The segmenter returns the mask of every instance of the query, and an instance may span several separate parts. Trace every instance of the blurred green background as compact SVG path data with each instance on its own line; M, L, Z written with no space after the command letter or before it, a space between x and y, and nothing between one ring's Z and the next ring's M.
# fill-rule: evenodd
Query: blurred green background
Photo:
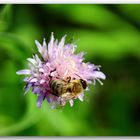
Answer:
M128 5L124 4L118 5L80 5L52 4L34 5L31 4L27 5L0 5L0 136L72 136L136 136L140 135L140 79L140 5ZM85 102L80 102L79 100L75 100L74 107L70 107L68 103L64 109L51 110L47 102L45 100L41 109L36 107L36 96L30 92L30 93L24 96L22 77L16 75L16 70L27 68L27 63L26 58L31 57L33 53L36 53L37 51L34 41L36 39L42 43L44 36L48 43L52 31L56 38L60 39L65 34L67 34L66 43L72 42L78 45L76 52L86 51L85 60L101 66L101 70L106 74L107 78L102 86L97 82L96 86L90 86L90 91L85 93Z

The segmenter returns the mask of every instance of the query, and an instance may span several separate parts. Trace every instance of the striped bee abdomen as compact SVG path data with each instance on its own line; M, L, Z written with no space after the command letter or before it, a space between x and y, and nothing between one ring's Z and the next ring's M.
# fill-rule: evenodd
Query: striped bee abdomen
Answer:
M64 81L57 79L58 80L53 80L50 82L50 86L52 90L54 95L59 96L60 96L65 93L66 93L66 85Z

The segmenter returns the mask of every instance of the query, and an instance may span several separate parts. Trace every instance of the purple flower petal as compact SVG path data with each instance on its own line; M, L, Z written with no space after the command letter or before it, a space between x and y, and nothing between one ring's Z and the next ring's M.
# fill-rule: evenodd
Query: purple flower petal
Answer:
M36 78L34 78L29 81L31 82L37 82L39 80Z
M65 38L66 36L67 35L63 36L59 44L58 45L59 47L63 47L65 42Z
M40 94L41 92L41 91L40 87L36 86L33 86L32 91L32 92L36 94Z
M35 43L37 47L40 54L42 54L42 47L40 43L36 40L35 39Z
M36 105L37 107L41 107L42 103L44 99L44 95L39 95L37 101Z
M105 73L104 75L102 72L98 71L94 71L94 75L96 78L105 79L106 79Z
M25 86L24 91L25 89L24 95L27 93L32 85L32 83L29 83Z
M36 65L36 63L35 59L29 58L27 60L34 65Z
M31 74L31 70L25 69L24 70L20 70L15 73L18 75L26 75Z

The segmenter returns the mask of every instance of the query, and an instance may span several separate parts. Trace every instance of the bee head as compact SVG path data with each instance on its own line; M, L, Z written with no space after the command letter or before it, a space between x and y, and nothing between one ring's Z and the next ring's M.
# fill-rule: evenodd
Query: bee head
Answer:
M83 89L86 89L87 85L86 81L82 79L80 79L80 81L82 85Z

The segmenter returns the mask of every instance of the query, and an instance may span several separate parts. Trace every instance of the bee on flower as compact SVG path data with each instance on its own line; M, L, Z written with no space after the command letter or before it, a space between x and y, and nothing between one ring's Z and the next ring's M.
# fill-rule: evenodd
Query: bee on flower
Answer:
M43 45L41 45L36 39L35 43L42 58L39 58L37 54L33 55L33 57L27 59L29 63L29 69L26 69L15 72L19 75L28 75L22 80L26 83L25 90L25 94L30 90L28 89L32 88L32 92L38 96L37 103L37 107L41 107L43 100L47 100L53 108L57 105L61 106L65 106L68 101L72 107L74 103L75 98L80 100L83 101L84 97L84 91L88 89L88 84L92 84L91 83L95 84L96 80L103 84L100 80L101 79L105 80L104 79L106 78L104 74L100 71L100 67L90 63L87 63L83 62L84 58L84 52L82 52L78 54L74 54L74 52L77 46L74 44L65 44L65 39L66 35L62 38L60 42L59 41L54 39L54 36L52 32L51 38L49 43L47 45L45 40L44 38Z

